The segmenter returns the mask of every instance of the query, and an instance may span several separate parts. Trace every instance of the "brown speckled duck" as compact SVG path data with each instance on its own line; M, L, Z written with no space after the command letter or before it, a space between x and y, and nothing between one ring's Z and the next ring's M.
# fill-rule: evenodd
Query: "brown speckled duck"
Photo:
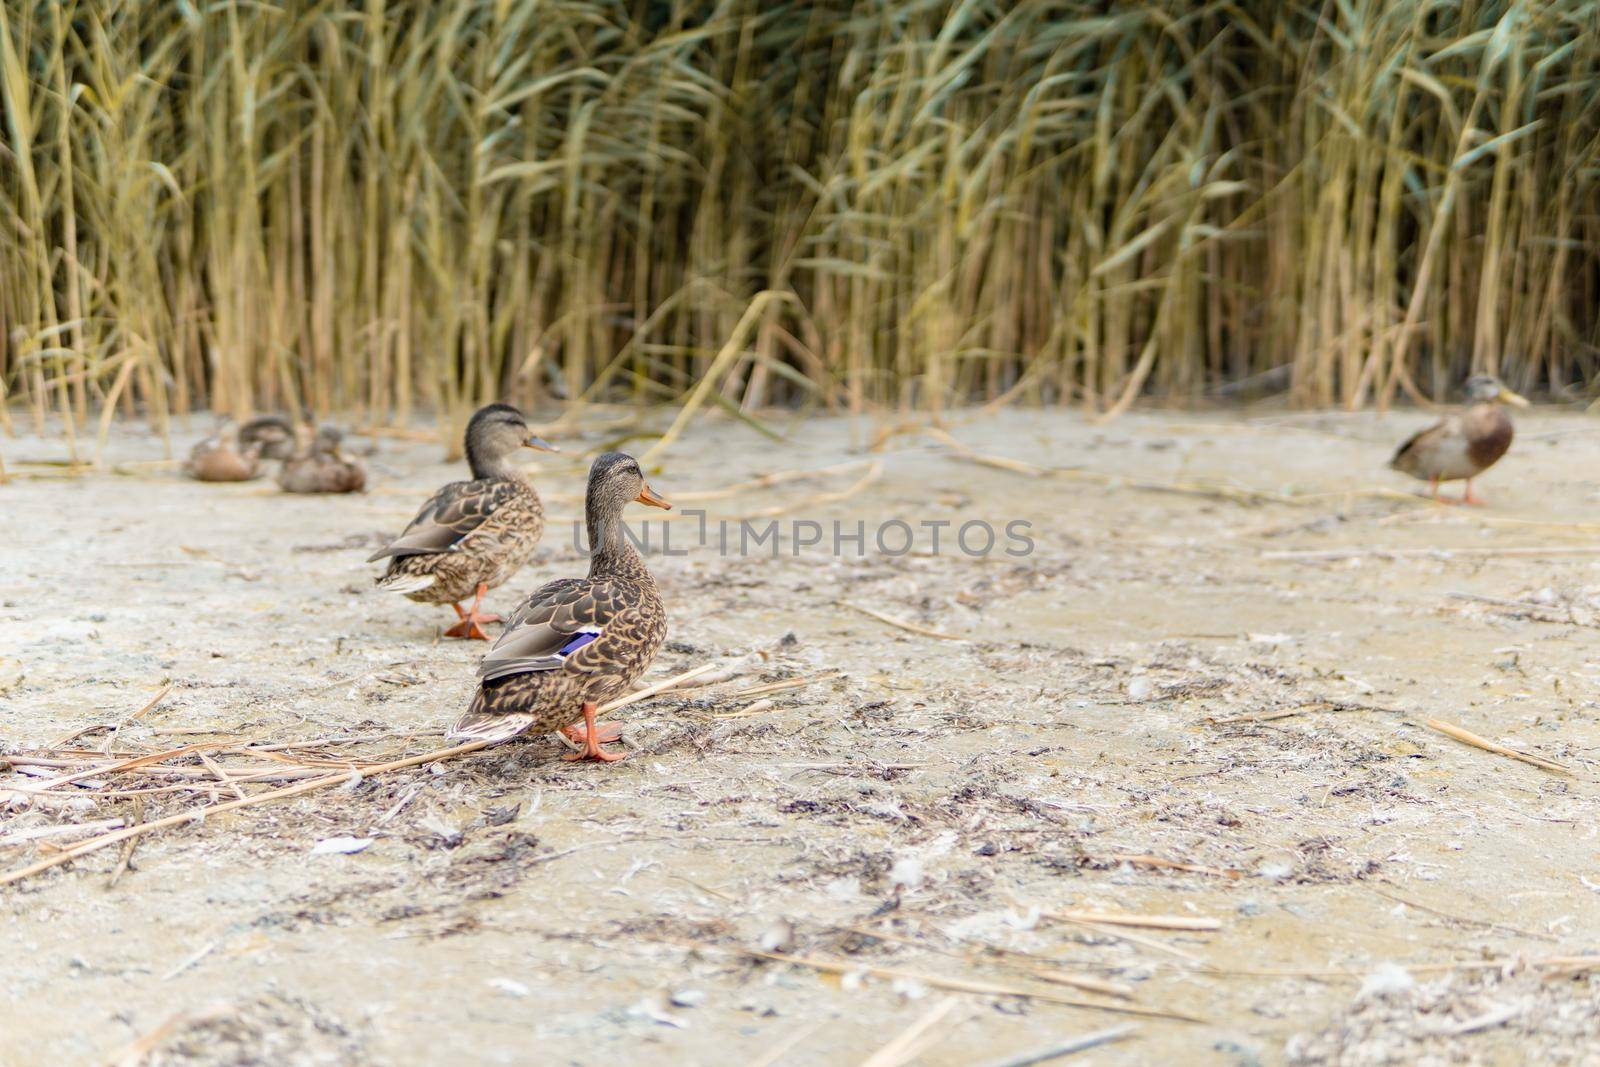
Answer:
M282 460L288 458L294 447L294 431L288 420L280 416L268 415L254 418L240 426L235 426L231 419L224 422L215 433L195 445L185 465L185 472L197 480L212 482L231 482L251 480L261 475L261 460Z
M634 457L611 451L595 459L587 484L586 517L591 554L588 577L556 579L537 590L523 603L479 668L480 687L466 712L449 733L452 738L502 741L528 730L541 733L558 729L584 748L564 758L614 761L624 757L602 751L601 742L619 738L617 729L596 730L597 705L623 695L651 664L666 635L666 614L654 580L641 557L624 535L622 517L625 506L634 501L666 509L671 505L649 488ZM582 730L572 724L582 717Z
M344 453L341 449L343 434L339 427L324 424L317 432L309 448L285 461L278 477L279 484L285 492L306 494L359 492L365 489L367 475L365 465L358 459Z
M1389 463L1390 467L1429 482L1432 498L1442 503L1483 504L1483 500L1473 493L1472 480L1496 462L1508 451L1514 436L1512 420L1500 402L1520 407L1528 407L1528 401L1505 387L1496 377L1479 374L1469 379L1465 386L1469 406L1414 435L1401 446ZM1439 497L1439 482L1465 479L1465 493L1459 501Z
M425 603L453 605L460 621L445 632L445 636L489 640L481 624L502 621L500 616L478 612L485 593L510 578L528 561L544 530L543 503L527 478L510 460L521 446L553 452L555 448L532 434L521 412L507 404L491 404L474 413L465 430L465 450L473 480L449 483L433 495L397 539L368 558L370 562L389 557L388 569L377 581L378 587ZM459 603L472 596L472 607L464 611Z

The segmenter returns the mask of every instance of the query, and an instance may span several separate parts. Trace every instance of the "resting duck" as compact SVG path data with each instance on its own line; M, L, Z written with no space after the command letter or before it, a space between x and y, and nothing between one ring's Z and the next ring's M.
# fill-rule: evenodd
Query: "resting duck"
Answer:
M1508 389L1494 376L1478 375L1466 381L1465 390L1470 406L1415 434L1401 446L1389 463L1390 467L1429 482L1432 499L1445 503L1484 504L1473 492L1472 480L1496 462L1508 451L1514 436L1513 420L1499 403L1503 402L1519 407L1529 406L1526 399ZM1438 492L1440 481L1466 480L1465 493L1459 501L1441 498Z
M370 562L389 557L386 573L375 581L380 589L403 594L418 602L453 605L460 621L445 632L448 637L489 640L481 624L502 621L500 616L478 612L485 593L513 576L530 558L545 528L542 501L527 478L509 460L521 446L552 452L557 449L532 434L521 412L507 404L491 404L474 413L465 430L465 450L473 480L449 483L434 494L397 539L368 558ZM463 610L459 603L471 595L474 599L470 610Z
M270 415L257 417L236 428L228 419L211 435L194 446L185 465L186 473L198 480L212 482L229 482L250 480L260 476L262 459L287 459L294 449L294 431L288 420L280 416Z
M342 430L330 424L319 428L309 449L286 460L278 476L279 485L287 493L349 493L364 491L367 475L365 465L359 460L341 452Z
M634 501L666 509L672 506L649 488L634 457L611 451L596 458L588 478L586 518L591 555L588 577L556 579L537 590L521 606L478 670L480 685L468 709L450 732L451 738L501 741L528 730L542 733L557 729L585 747L563 758L614 761L624 757L603 751L599 744L621 736L615 727L598 732L595 721L598 704L623 695L651 663L666 637L666 615L654 580L641 557L624 535L622 516L625 505ZM581 731L572 723L581 716L584 725Z

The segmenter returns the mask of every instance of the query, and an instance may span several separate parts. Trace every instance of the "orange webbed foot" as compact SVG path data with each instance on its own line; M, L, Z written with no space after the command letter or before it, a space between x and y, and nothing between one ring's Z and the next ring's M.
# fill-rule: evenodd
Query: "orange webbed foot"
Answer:
M581 751L564 755L563 760L578 761L589 759L605 762L616 762L625 758L625 754L613 754L605 752L600 746L601 741L620 738L621 730L615 726L599 727L596 722L597 707L592 701L583 704L583 729L580 735L576 725L565 728L560 732L585 746Z
M606 724L596 726L597 733L596 741L601 744L620 741L622 734L622 728L613 724ZM583 744L587 736L587 728L579 723L563 728L559 731L568 739L579 744Z
M480 624L486 622L501 621L499 616L488 615L464 614L461 621L445 630L444 636L454 638L488 641L490 637Z

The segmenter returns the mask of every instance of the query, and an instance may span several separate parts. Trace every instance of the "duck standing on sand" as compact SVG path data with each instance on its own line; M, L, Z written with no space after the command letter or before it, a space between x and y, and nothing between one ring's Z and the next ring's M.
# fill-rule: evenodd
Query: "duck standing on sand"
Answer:
M667 510L671 505L648 487L636 459L618 451L598 456L591 469L587 488L586 517L591 556L588 577L556 579L537 590L523 603L479 668L480 686L469 707L450 732L450 738L501 741L528 730L541 733L558 729L585 748L564 758L615 761L624 757L602 751L600 744L621 736L615 727L599 732L595 723L598 704L623 695L652 662L666 636L666 615L655 581L639 554L624 535L622 517L625 505L635 501ZM572 724L581 716L582 731Z
M554 452L555 448L532 433L520 411L507 404L491 404L475 412L465 430L465 450L473 480L449 483L434 494L397 539L368 558L370 562L389 557L386 573L375 581L380 589L403 594L418 602L453 605L460 621L445 632L445 636L489 640L481 624L502 621L500 616L478 612L485 593L510 578L528 561L544 530L543 504L527 477L512 464L510 457L521 447ZM472 608L463 610L459 602L473 596Z
M1469 379L1465 386L1469 406L1414 435L1401 446L1389 463L1390 467L1429 482L1432 499L1444 503L1484 504L1473 492L1472 480L1500 459L1508 451L1514 436L1513 422L1500 402L1527 408L1529 401L1505 387L1497 378L1489 375L1478 375ZM1439 497L1438 489L1441 481L1466 480L1465 493L1459 501Z
M365 465L358 459L341 452L343 432L336 426L324 425L318 429L309 449L286 460L278 476L279 485L285 492L306 494L359 492L365 489L367 475Z
M228 419L211 435L194 446L185 465L185 472L197 480L211 482L231 482L251 480L261 475L261 460L284 460L290 456L294 447L293 426L282 416L269 415L257 417L236 428Z

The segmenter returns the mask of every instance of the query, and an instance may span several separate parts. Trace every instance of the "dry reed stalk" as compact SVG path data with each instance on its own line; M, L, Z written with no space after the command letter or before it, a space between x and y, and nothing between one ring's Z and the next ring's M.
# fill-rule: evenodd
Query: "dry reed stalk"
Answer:
M943 640L967 642L972 639L938 631L904 620L893 617L863 606L843 601L837 601L837 605L853 610L891 626L911 633Z
M884 467L881 461L874 461L868 471L859 479L846 488L833 492L818 493L795 502L770 507L729 517L737 520L772 517L790 512L803 507L812 507L840 502L855 496L878 480L882 475Z
M1427 727L1472 747L1520 761L1563 775L1573 776L1574 772L1566 766L1533 754L1513 749L1488 740L1462 728L1436 718L1427 718L1422 721Z
M208 805L99 836L73 846L52 857L0 875L0 885L9 884L121 841L128 841L158 830L192 821L203 821L209 816L270 801L289 798L373 776L459 757L488 747L489 742L475 741L469 743L337 774L327 775L265 792ZM598 711L605 714L649 697L712 669L716 664L707 664L608 703ZM163 759L205 748L216 748L215 743L201 746L189 746L132 760L101 770L126 769L135 764L142 766L154 759ZM81 772L54 781L77 780L88 776L93 772ZM234 775L230 781L238 783L251 781L248 776Z
M1470 368L1561 386L1589 381L1600 331L1590 87L1600 56L1587 0L1452 6L1419 18L1411 6L1333 5L1316 17L1271 0L1207 7L1162 0L1111 17L1093 0L1031 6L940 1L879 20L846 5L540 5L535 0L389 1L380 17L330 18L322 7L10 4L0 10L0 99L8 147L0 192L0 426L13 407L81 453L92 423L98 459L113 419L142 410L159 428L192 410L344 409L376 432L430 409L455 430L477 400L571 398L562 426L615 417L612 402L685 402L664 446L698 410L744 419L784 402L903 419L916 408L937 422L959 402L1080 405L1087 415L1119 413L1141 396L1196 403L1224 385L1282 391L1298 406L1438 397Z
M208 805L106 834L78 844L54 857L0 875L0 885L10 884L113 844L143 836L154 831L189 822L203 822L207 817L244 807L305 794L374 775L454 758L486 748L486 742L473 742L401 760L360 771L323 777L239 799Z
M957 978L898 968L881 967L855 961L808 957L736 947L729 947L707 942L683 942L688 946L699 950L720 952L785 963L833 974L861 973L884 978L901 978L919 982L932 988L994 996L1015 996L1048 1003L1116 1013L1199 1023L1205 1020L1179 1012L1121 1004L1109 1004L1061 996L1046 991L1003 983Z
M861 1061L859 1067L899 1067L910 1062L929 1046L930 1033L961 1003L958 997L949 996L936 1003L867 1058Z
M1047 912L1050 917L1067 921L1113 926L1179 931L1215 931L1223 928L1220 920L1211 918L1155 915L1121 912L1096 911L1081 909Z

